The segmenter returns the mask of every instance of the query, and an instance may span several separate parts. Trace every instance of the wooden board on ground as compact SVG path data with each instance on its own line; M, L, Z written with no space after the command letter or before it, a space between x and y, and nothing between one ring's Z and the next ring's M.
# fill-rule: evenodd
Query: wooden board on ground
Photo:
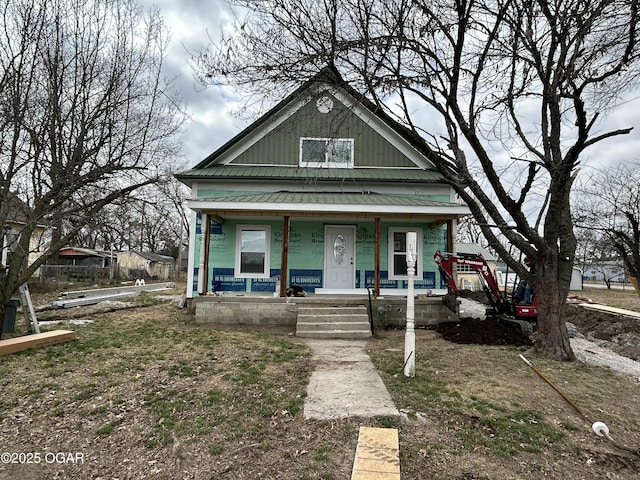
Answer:
M351 480L400 480L398 429L388 428L360 427L358 440L352 473Z
M4 340L0 340L0 355L14 353L32 348L36 348L60 343L72 341L76 339L76 335L74 331L64 330L56 330L42 333L23 336Z
M581 303L580 306L589 309L597 310L619 315L623 315L631 317L640 319L640 312L612 307L598 304Z

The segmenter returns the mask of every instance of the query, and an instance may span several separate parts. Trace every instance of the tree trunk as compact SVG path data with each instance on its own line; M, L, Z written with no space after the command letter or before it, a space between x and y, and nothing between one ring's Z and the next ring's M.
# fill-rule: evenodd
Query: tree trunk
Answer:
M630 281L635 290L639 297L640 295L640 285L637 278L632 277L631 276Z
M0 298L0 332L2 332L2 330L4 323L6 306L7 302Z
M575 361L575 355L572 350L566 328L565 309L567 292L560 288L557 276L556 269L550 269L545 272L536 275L536 284L534 288L537 301L538 315L536 331L534 335L534 351L539 354L554 359L564 361Z
M6 290L0 282L0 332L1 332L4 324L6 308L8 304L13 297L13 292Z

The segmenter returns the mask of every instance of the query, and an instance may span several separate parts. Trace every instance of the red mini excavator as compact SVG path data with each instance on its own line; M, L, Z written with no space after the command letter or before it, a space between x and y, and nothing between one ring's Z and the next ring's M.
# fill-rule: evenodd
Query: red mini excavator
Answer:
M447 285L448 295L458 297L459 289L456 283L455 274L458 265L466 265L477 274L484 291L492 308L487 310L487 315L517 326L525 333L532 333L536 323L537 315L536 299L530 286L525 280L521 279L509 295L500 292L498 282L481 254L445 253L438 251L434 254L434 259L439 268L442 278ZM445 302L450 308L452 302Z

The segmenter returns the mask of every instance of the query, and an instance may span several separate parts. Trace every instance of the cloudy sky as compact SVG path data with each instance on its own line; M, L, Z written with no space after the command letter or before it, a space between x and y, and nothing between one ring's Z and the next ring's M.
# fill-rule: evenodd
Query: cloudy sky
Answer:
M157 5L171 32L172 38L166 66L168 73L178 75L178 83L186 102L189 118L183 135L184 149L183 165L190 168L223 144L248 125L247 122L234 116L233 112L239 108L240 100L232 89L204 88L195 81L193 70L189 64L189 51L196 51L210 43L209 36L216 39L222 27L230 25L233 19L232 11L224 0L140 0L144 6ZM640 161L640 102L636 92L630 96L631 100L619 107L597 130L602 131L612 128L635 127L631 134L603 142L595 148L590 149L584 159L585 164L596 166L609 164L622 159Z
M189 63L189 51L196 51L209 44L209 35L215 37L224 25L229 25L233 19L230 7L222 0L141 0L141 4L146 6L157 5L171 33L171 42L165 65L167 74L178 76L177 82L185 101L189 117L184 129L183 139L184 145L184 165L190 168L227 141L247 125L246 121L234 117L232 113L240 105L233 96L233 91L214 88L203 88L195 79L193 70Z

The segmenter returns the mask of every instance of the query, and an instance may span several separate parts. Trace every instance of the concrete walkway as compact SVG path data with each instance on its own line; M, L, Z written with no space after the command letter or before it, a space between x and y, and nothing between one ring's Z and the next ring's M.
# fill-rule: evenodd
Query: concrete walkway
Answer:
M308 419L333 419L349 417L396 416L400 415L379 375L365 350L367 342L359 340L305 340L312 351L312 360L315 364L315 369L311 376L304 405L304 416Z

